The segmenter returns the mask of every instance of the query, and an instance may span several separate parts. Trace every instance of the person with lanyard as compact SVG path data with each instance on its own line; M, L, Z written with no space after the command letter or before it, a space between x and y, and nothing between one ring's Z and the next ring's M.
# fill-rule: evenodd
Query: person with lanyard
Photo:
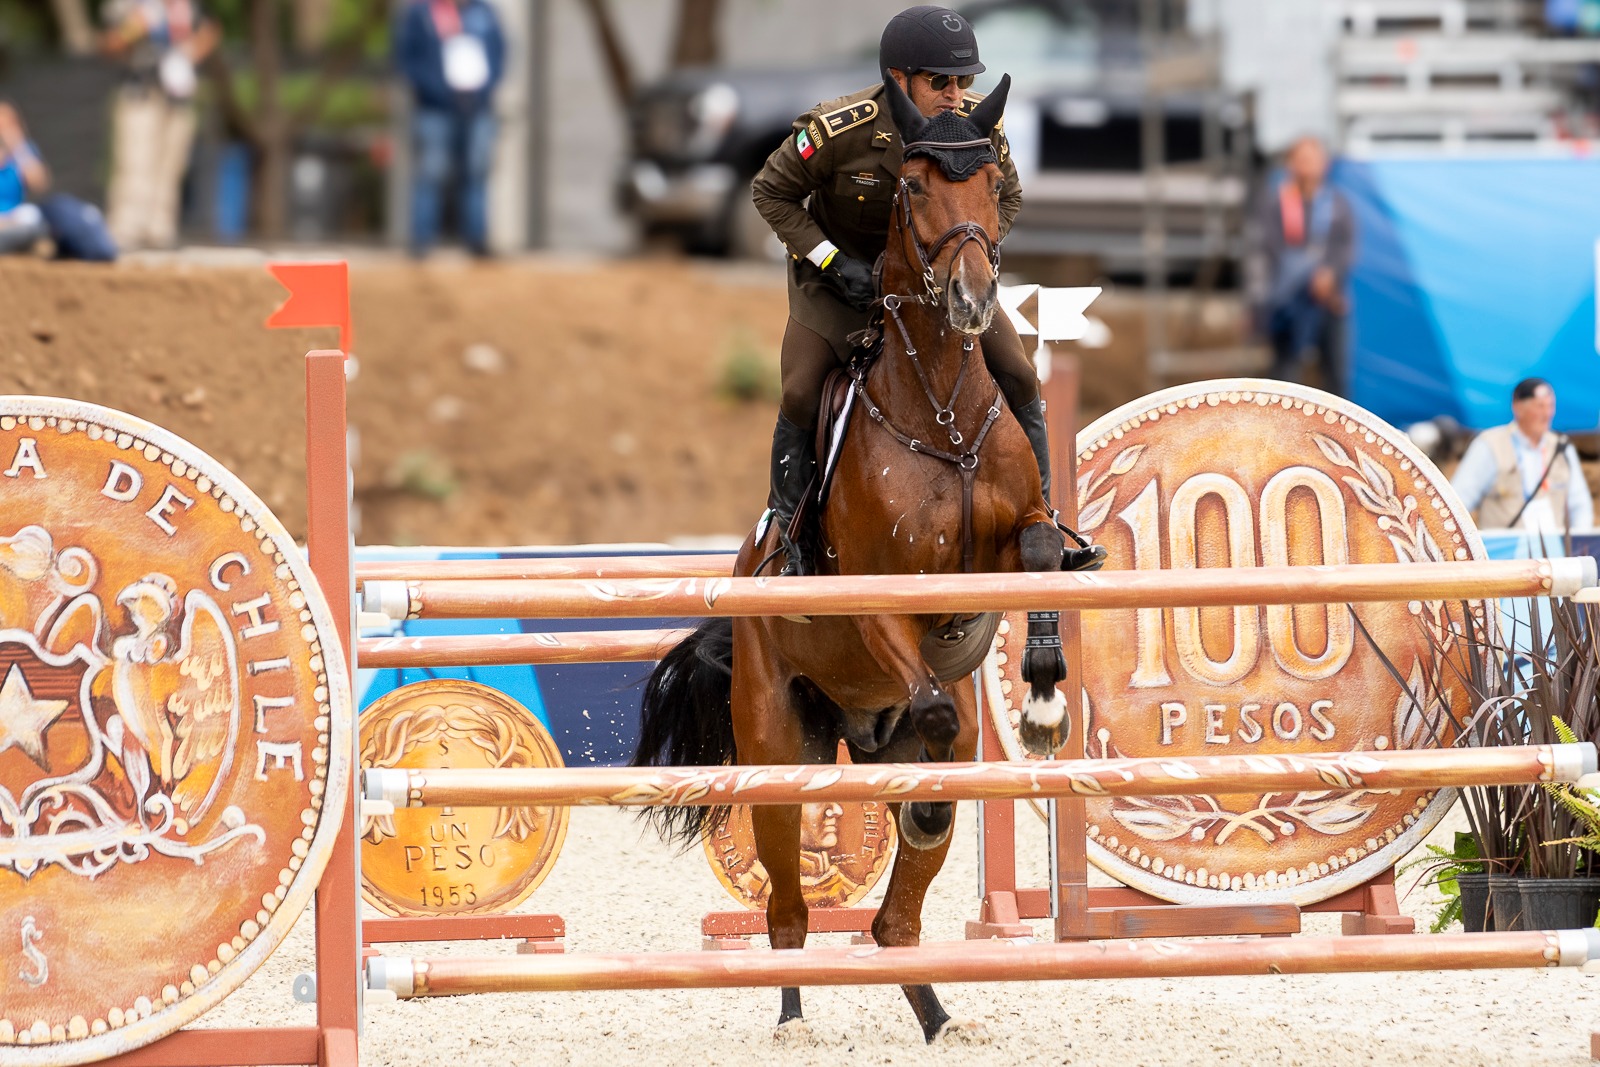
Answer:
M1345 289L1354 253L1355 231L1352 210L1344 196L1327 184L1328 154L1320 140L1306 136L1290 147L1285 162L1285 173L1264 199L1255 224L1255 253L1246 265L1262 325L1273 352L1272 378L1297 381L1307 349L1317 351L1322 388L1338 395L1348 395L1344 321L1348 309Z
M1485 430L1470 443L1450 482L1482 529L1522 528L1542 533L1559 533L1593 528L1593 500L1576 452L1565 436L1552 433L1556 394L1546 380L1532 376L1517 383L1512 392L1512 423Z
M790 253L788 276L789 317L780 353L781 401L771 452L769 508L787 550L784 573L809 573L804 544L792 544L786 533L816 469L815 434L825 379L833 368L848 363L852 352L850 336L868 326L876 296L872 267L885 248L903 149L880 84L819 105L794 120L791 133L774 151L751 185L754 204ZM905 9L890 20L880 39L879 67L893 77L925 117L946 109L968 114L983 97L968 91L984 69L971 23L949 8L925 5ZM1037 374L1008 316L998 313L980 340L983 357L1030 442L1040 471L1046 500L1051 499L1049 450ZM1004 179L999 201L1000 237L1003 241L1022 204L1021 186L1001 121L990 138Z
M107 196L107 224L122 249L175 247L177 241L182 180L188 167L196 128L195 96L198 85L197 68L213 50L221 36L217 24L204 16L196 0L113 0L103 9L110 27L101 40L102 51L124 62L124 75L113 106L112 168Z
M43 194L48 188L50 180L49 172L32 143L28 139L19 114L11 104L0 101L0 254L29 253L48 233L45 217L40 208L29 200Z
M454 176L458 208L456 218L458 232L472 255L488 255L487 187L497 133L492 97L504 71L504 41L497 14L485 0L412 0L403 12L396 36L396 60L413 93L413 160L409 244L413 255L424 256L437 240L445 186Z

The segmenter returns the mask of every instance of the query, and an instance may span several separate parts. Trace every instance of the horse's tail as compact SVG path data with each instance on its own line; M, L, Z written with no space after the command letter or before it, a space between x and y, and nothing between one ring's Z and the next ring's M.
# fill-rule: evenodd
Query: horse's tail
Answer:
M662 658L646 683L642 699L640 737L631 766L719 766L733 762L735 749L731 710L732 619L723 618L708 619ZM690 847L698 841L706 827L716 825L726 815L727 807L664 806L644 809L641 815L653 824L664 839Z

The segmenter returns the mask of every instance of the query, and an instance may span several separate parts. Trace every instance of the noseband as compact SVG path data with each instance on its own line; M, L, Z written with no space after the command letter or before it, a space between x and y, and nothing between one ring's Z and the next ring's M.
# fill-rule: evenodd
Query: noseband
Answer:
M984 252L991 265L991 281L998 278L1001 250L999 241L994 241L983 227L970 220L951 227L929 246L924 246L919 238L912 210L910 194L905 179L900 178L896 198L901 207L903 229L922 269L922 279L926 295L906 298L936 304L942 299L957 261L966 243L977 243ZM938 285L933 264L947 244L956 241L944 286ZM972 147L991 144L986 140L939 146L942 147ZM915 142L906 146L907 151L925 142Z

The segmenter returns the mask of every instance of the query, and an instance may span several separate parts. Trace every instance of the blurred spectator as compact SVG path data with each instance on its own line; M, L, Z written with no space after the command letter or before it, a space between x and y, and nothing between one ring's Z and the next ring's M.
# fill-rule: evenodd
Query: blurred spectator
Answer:
M1513 388L1512 399L1513 422L1484 431L1470 444L1450 482L1469 510L1473 511L1480 527L1498 529L1518 526L1555 533L1567 529L1590 529L1593 525L1593 502L1575 449L1564 436L1551 433L1556 399L1552 386L1541 378L1525 378Z
M1298 380L1307 349L1316 350L1324 389L1342 396L1348 393L1345 321L1348 305L1345 289L1354 251L1354 219L1349 202L1326 182L1329 163L1327 151L1319 140L1304 136L1289 149L1283 173L1271 182L1258 210L1253 235L1251 287L1261 326L1273 348L1272 376L1281 380Z
M111 0L103 10L109 27L101 39L104 52L121 60L126 69L113 106L112 170L108 192L108 226L123 249L144 247L167 248L177 243L180 194L194 139L196 118L193 100L198 85L196 68L212 52L221 34L215 22L204 15L197 0Z
M29 202L30 197L38 198L49 186L49 172L26 133L18 112L8 103L0 102L0 254L28 252L42 239L49 235L44 215L37 204Z
M453 177L458 198L456 228L473 255L487 255L487 182L493 158L496 127L491 101L504 69L504 41L496 11L484 0L409 0L396 35L396 60L413 93L412 207L410 221L410 245L413 255L424 256L438 238L444 190Z

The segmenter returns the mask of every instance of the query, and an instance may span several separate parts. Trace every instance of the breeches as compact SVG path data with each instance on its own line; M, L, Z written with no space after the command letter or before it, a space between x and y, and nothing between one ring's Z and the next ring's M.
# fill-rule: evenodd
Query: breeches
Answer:
M781 410L790 421L804 429L814 429L818 422L823 385L829 373L848 362L848 342L843 338L827 338L790 317L786 330L781 353ZM1037 374L1015 329L1005 313L997 313L990 327L979 339L985 364L1002 391L1009 406L1016 410L1036 400L1039 394ZM886 353L884 358L896 358L894 353Z

